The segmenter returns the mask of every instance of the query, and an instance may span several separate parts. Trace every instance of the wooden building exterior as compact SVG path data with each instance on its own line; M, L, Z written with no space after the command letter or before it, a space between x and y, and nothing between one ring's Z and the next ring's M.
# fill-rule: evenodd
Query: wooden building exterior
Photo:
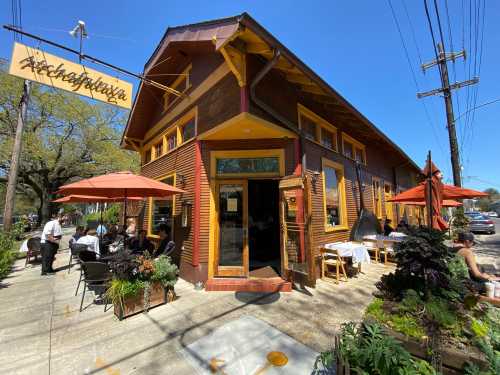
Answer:
M158 225L163 222L170 226L182 277L192 282L209 280L208 284L221 278L246 280L262 267L271 267L284 278L301 271L311 281L318 277L315 262L321 245L329 242L348 240L351 229L358 215L360 190L356 181L355 160L361 164L362 192L366 206L382 220L389 216L395 224L403 215L411 222L416 214L384 201L391 195L415 185L419 169L406 154L342 97L246 13L239 16L196 24L169 28L145 67L145 75L182 93L180 97L143 83L140 87L122 141L122 146L140 152L142 160L141 174L183 188L187 193L168 200L150 199L141 212L142 225L154 239ZM230 289L227 282L221 289Z

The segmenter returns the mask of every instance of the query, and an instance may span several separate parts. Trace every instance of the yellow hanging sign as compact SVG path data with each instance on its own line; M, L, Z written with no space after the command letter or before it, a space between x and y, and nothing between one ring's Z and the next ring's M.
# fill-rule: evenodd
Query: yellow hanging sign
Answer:
M31 47L15 42L9 72L11 74L25 79L85 96L110 104L125 108L130 110L132 103L132 84L84 66Z

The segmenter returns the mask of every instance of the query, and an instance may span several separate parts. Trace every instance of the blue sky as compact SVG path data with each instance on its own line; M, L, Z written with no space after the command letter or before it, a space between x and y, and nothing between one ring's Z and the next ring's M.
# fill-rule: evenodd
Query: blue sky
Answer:
M180 25L234 15L246 11L329 83L408 153L419 165L423 165L428 149L432 150L433 158L444 172L447 183L452 179L443 99L439 96L417 100L415 84L387 1L311 1L234 1L175 1L171 0L144 1L88 0L80 2L23 0L22 5L22 23L25 30L69 46L78 47L77 40L71 38L65 30L71 30L79 19L86 22L90 37L85 43L85 52L135 72L140 72L168 26ZM457 130L462 153L464 185L482 190L489 187L500 189L499 124L500 106L500 102L476 110L473 123L465 124L463 116L458 123ZM407 17L402 0L392 0L420 90L427 91L440 86L437 69L431 69L423 76L419 62L433 59L434 52L422 0L404 0L410 17ZM500 25L497 21L500 14L500 2L487 1L486 8L480 83L477 89L477 105L499 98ZM474 64L473 51L469 47L468 0L448 0L454 50L461 50L463 39L473 68ZM13 39L11 33L1 29L0 34L0 57L10 58ZM0 6L0 20L1 24L12 23L11 1L4 1ZM460 60L455 63L456 80L461 81L468 78L469 63ZM449 49L448 27L444 0L440 0L445 46ZM467 89L461 89L459 93L460 112L455 103L455 117L466 109ZM42 45L45 50L67 57L64 53ZM25 38L23 42L36 46L35 42ZM462 13L462 2L466 3L464 20ZM450 80L455 75L450 63ZM475 92L469 88L469 98Z

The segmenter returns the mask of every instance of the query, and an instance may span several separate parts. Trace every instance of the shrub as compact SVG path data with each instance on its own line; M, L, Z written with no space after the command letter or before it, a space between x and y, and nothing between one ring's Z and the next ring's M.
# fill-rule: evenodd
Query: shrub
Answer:
M0 280L7 276L11 269L12 265L16 258L17 249L14 248L16 244L16 239L20 237L23 232L23 228L24 224L21 222L14 224L11 232L0 231Z
M383 375L410 374L435 374L435 372L427 362L413 359L409 353L393 338L384 333L381 326L377 324L369 324L365 323L358 325L351 323L347 323L342 326L340 337L340 344L334 351L323 353L317 358L315 365L315 373L319 374L323 370L333 370L335 366L335 350L348 362L353 373L360 374L379 374Z

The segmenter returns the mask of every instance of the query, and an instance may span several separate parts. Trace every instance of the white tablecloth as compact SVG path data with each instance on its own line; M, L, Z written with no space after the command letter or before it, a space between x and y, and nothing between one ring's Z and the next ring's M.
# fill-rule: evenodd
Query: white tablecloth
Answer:
M367 248L363 245L350 242L343 243L331 243L324 246L327 249L333 250L337 250L341 257L352 257L353 263L370 263L370 257Z

